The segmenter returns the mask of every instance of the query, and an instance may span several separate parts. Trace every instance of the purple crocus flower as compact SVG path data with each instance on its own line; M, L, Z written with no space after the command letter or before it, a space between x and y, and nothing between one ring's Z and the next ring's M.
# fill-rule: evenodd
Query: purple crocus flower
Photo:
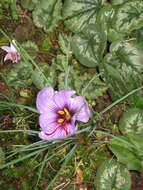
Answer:
M10 48L9 46L3 46L0 48L7 52L7 54L4 59L4 61L9 60L10 60L14 63L16 63L20 61L21 59L21 58L18 52L14 46L12 45L15 44L16 45L15 41L13 39L12 43L13 41L13 44L10 44Z
M74 134L77 130L76 120L79 121L84 122L88 122L90 115L90 111L87 103L83 97L82 96L78 96L72 97L75 93L75 91L67 90L58 91L54 91L52 87L47 87L43 89L38 93L38 94L36 103L38 111L40 112L40 116L39 120L40 126L42 131L40 132L39 136L41 139L51 141L51 140L60 139L67 137Z

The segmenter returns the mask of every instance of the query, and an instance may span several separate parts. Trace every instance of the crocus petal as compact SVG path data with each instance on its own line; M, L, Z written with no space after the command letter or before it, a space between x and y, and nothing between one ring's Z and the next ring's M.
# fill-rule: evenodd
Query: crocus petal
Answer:
M62 109L66 106L67 106L67 108L70 103L70 99L76 92L75 91L63 90L62 91L55 93L54 98L54 100L57 106L61 109Z
M40 126L42 130L43 131L48 134L50 134L55 131L55 130L58 126L57 119L57 115L54 113L50 112L46 114L46 113L40 115L39 121L40 125Z
M51 141L61 139L67 138L67 136L63 128L61 127L62 128L58 128L57 130L54 134L50 135L45 135L47 134L43 131L40 132L39 135L40 138L47 141ZM76 133L77 129L77 126L75 126L72 124L68 123L67 126L67 130L69 134L67 135L70 136Z
M17 58L16 60L12 60L12 63L17 63Z
M69 122L66 127L67 127L67 132L68 130L69 136L70 136L74 134L75 134L75 133L77 130L78 129L76 125L75 127L75 121L73 119L71 122L70 120L70 124Z
M21 59L20 55L19 55L17 51L16 55L16 59L12 61L14 62L12 63L18 63Z
M62 139L66 137L65 135L61 136L62 135L59 136L55 135L55 134L50 136L46 135L46 132L45 134L42 130L39 134L39 137L42 139L50 142L50 141ZM60 134L60 133L59 132L59 134Z
M39 137L43 140L50 141L48 136L42 131L39 133Z
M18 58L16 54L16 57L13 61L13 63L18 63Z
M15 48L16 44L14 40L13 41L12 40L13 44L11 42L10 47L12 52L17 52L16 48ZM14 43L15 45L15 46L13 45Z
M54 93L54 91L52 87L47 87L43 89L38 93L36 103L37 108L40 113L43 113L47 111L47 108L50 106L48 105L50 101L52 105L51 99L52 100Z
M12 60L12 57L10 53L9 53L5 56L4 61L8 60Z
M51 141L61 139L66 138L66 136L64 132L61 128L60 128L56 131L57 132L52 135L48 135L43 131L40 132L39 135L40 138L47 141Z
M54 134L55 135L51 136L51 140L56 140L54 139L58 140L56 139L62 139L67 137L65 132L61 126Z
M90 111L87 103L83 97L79 96L75 97L73 102L72 103L71 110L72 108L73 112L77 112L75 114L75 119L79 121L86 122L88 122L90 115Z
M74 98L72 97L75 93L75 91L73 91L63 90L58 92L54 92L53 88L49 87L46 87L38 93L36 104L38 109L40 113L40 117L39 121L40 125L42 131L39 133L39 137L44 140L50 141L55 140L66 138L76 133L77 129L77 125L75 125L76 120L82 121L83 122L87 122L90 116L90 111L88 107L88 105L84 98L80 96ZM64 109L62 108L67 108L71 114L70 120L67 119L67 112L65 118L64 123L58 123L59 114L58 113L59 109Z
M17 61L21 61L21 57L18 53L17 56Z
M1 49L3 49L5 51L9 53L10 51L11 53L11 48L8 46L2 46Z
M39 137L43 140L45 140L50 142L51 141L56 139L52 137L54 136L53 135L51 136L46 135L46 133L42 131L39 133Z

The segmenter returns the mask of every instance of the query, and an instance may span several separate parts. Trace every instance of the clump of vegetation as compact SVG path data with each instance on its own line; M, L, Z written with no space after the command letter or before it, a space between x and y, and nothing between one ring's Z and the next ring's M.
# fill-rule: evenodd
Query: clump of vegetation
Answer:
M143 172L143 145L141 140L143 135L143 78L142 74L143 46L143 0L113 0L109 1L103 0L52 0L19 0L1 0L0 5L0 20L1 24L0 35L0 124L0 188L10 190L21 189L26 190L41 189L75 189L118 190L134 190L135 178L131 175L138 175L141 181L143 180L141 176ZM20 25L24 32L26 28L25 17L30 23L32 33L27 33L25 40L17 36L17 29Z

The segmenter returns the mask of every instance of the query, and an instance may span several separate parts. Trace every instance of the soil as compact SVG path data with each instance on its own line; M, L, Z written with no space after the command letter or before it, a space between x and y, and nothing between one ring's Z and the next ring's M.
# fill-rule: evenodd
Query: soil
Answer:
M142 175L137 172L131 172L132 184L131 189L129 190L143 190L143 176L140 176Z

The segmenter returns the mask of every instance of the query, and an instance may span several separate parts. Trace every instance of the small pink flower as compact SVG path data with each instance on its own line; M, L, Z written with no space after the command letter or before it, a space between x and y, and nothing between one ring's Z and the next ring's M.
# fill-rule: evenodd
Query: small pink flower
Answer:
M88 105L84 98L82 96L78 96L72 97L75 93L75 91L66 90L58 91L54 91L52 87L46 87L38 93L37 100L36 102L37 108L40 113L39 123L42 131L40 132L39 136L41 139L51 141L51 140L60 139L67 137L74 134L77 130L77 126L76 121L87 122L88 122L90 115L90 111L88 107Z
M4 59L4 61L9 60L10 60L14 63L18 63L21 59L21 58L18 52L14 46L12 45L15 44L16 45L15 41L14 40L12 41L13 43L14 44L10 44L10 48L9 46L3 46L0 48L7 52L7 54Z

